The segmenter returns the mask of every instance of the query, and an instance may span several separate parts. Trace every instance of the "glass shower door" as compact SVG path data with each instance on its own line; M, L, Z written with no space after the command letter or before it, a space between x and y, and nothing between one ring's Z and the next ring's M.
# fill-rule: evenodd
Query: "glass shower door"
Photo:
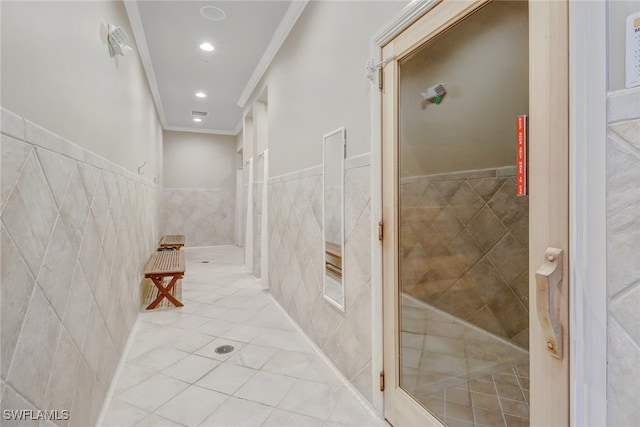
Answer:
M397 385L438 421L445 425L529 426L529 214L528 197L516 197L516 118L529 112L529 51L528 4L524 1L497 1L487 3L397 60L397 68L388 71L397 74L397 128L394 170L396 271Z

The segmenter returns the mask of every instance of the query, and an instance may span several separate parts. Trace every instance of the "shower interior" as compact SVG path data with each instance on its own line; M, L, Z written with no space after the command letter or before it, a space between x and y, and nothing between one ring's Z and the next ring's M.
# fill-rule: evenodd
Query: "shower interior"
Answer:
M452 419L471 422L475 425L521 425L528 417L529 398L528 343L528 199L515 196L514 167L503 167L407 179L400 187L401 209L401 338L401 386L448 425Z
M516 116L528 112L528 7L526 1L494 1L400 60L398 215L399 221L400 386L446 425L507 426L529 425L529 354L528 197L516 197L515 136ZM434 99L428 96L431 87L439 88Z

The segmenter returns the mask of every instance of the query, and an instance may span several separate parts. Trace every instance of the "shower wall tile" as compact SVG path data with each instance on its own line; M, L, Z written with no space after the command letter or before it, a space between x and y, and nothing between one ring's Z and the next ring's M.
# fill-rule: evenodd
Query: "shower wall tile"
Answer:
M2 110L1 147L2 193L0 203L0 241L2 249L1 294L1 375L3 387L2 409L65 409L71 412L71 421L58 421L60 425L94 425L120 356L140 307L138 288L143 267L158 242L161 192L158 187L123 169L6 110Z
M325 202L326 204L325 217L326 237L329 242L339 243L341 239L342 211L341 200L341 190L339 186L334 186L332 187L325 187Z
M235 189L204 189L182 188L166 188L163 195L162 212L162 234L185 234L186 246L208 246L234 244L235 198Z
M270 179L268 198L269 278L270 290L276 299L345 376L350 380L366 399L372 400L371 332L372 324L371 293L371 257L370 158L368 154L347 159L345 163L345 227L344 270L345 312L341 312L323 298L323 272L324 266L322 220L322 167L316 167Z
M400 238L402 254L402 289L409 295L524 347L528 346L528 199L515 197L514 167L465 171L446 174L402 178L400 188ZM505 308L506 303L514 305Z
M640 417L640 407L636 404L640 393L640 319L637 308L640 303L640 211L640 190L638 186L640 179L640 113L637 109L637 101L640 96L640 88L633 90L610 94L608 109L610 123L607 144L607 182L606 186L607 236L607 282L609 299L608 304L609 313L608 318L607 409L608 425L633 425Z
M262 225L262 200L263 182L254 182L253 187L253 233L253 273L255 277L260 278L261 276L261 257Z

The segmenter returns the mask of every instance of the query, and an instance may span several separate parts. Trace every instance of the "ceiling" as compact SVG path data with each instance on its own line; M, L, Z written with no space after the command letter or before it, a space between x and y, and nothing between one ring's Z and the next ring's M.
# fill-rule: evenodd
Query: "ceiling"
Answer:
M268 64L302 11L298 2L279 1L145 1L125 2L135 37L164 129L235 135L240 130L242 111L241 106L255 86ZM221 14L210 6L220 8L225 15L223 20L210 20L201 15L201 8L208 7L205 12ZM208 112L201 122L193 122L192 110ZM198 45L208 41L216 49L211 52L202 51ZM195 92L203 92L207 95L204 99L196 97Z

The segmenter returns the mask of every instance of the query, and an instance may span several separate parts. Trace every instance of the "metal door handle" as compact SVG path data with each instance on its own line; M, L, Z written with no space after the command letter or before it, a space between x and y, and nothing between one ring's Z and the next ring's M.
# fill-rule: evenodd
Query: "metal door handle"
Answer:
M537 270L535 275L536 281L536 304L538 319L542 327L546 342L546 348L553 356L561 360L563 351L562 332L562 325L560 319L560 304L563 276L563 252L561 249L549 247L545 252L545 260L541 267Z

